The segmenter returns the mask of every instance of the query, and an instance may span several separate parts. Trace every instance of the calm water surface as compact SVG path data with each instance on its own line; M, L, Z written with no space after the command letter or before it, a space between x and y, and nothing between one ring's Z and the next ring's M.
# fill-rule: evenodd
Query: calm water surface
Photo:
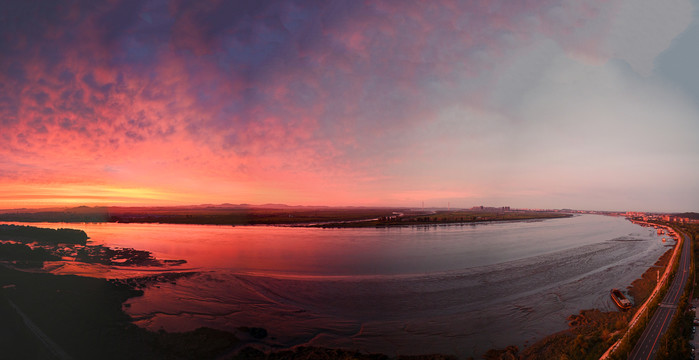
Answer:
M182 268L199 270L198 275L147 289L143 297L131 299L127 310L139 325L156 330L182 331L207 326L233 331L242 326L262 326L269 331L270 336L255 345L265 348L282 348L300 344L349 348L390 354L448 353L463 357L480 355L489 348L515 344L521 348L541 337L566 328L566 318L582 309L595 308L615 310L608 295L610 287L624 288L641 275L673 242L664 243L653 230L635 225L622 218L584 215L571 218L540 221L402 228L334 229L143 224L66 224L60 226L84 229L95 244L150 250L159 258L188 260ZM104 277L118 277L122 269L102 269ZM68 266L55 271L81 273L76 269ZM38 224L53 227L57 224Z

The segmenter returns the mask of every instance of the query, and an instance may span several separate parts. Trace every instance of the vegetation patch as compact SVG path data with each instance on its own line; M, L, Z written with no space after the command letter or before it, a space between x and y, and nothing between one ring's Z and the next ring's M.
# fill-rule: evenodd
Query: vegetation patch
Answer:
M35 242L42 244L74 244L85 245L88 238L87 234L83 230L69 229L56 229L42 228L30 226L0 224L0 240L12 240L27 243Z
M638 305L643 304L651 294L657 284L658 274L662 275L673 254L673 249L671 248L663 254L653 266L646 270L640 278L633 281L631 285L627 288L629 293L634 300L634 303Z

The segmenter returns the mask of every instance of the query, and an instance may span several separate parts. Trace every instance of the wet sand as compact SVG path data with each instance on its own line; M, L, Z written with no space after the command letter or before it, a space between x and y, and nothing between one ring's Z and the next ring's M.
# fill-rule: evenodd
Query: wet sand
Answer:
M254 323L269 330L270 338L258 343L262 348L270 350L302 345L354 349L369 353L401 354L444 353L464 358L483 354L488 349L516 345L521 349L548 335L568 328L568 317L584 309L596 308L605 311L617 311L609 296L609 288L624 288L641 275L662 253L665 247L649 247L644 242L630 239L616 239L609 241L515 261L454 271L415 276L370 276L356 277L271 276L219 271L202 273L180 281L147 290L143 297L131 299L128 311L138 325L153 330L161 329L183 331L202 325L231 331L239 324Z
M131 324L131 318L122 311L122 304L129 298L143 293L129 287L102 279L21 271L0 264L0 340L1 358L48 359L62 358L85 359L164 359L213 358L229 349L239 345L239 340L230 333L212 329L199 329L186 333L166 333L150 332ZM46 345L47 341L54 344L59 350ZM37 336L37 331L45 337Z
M421 274L313 275L265 273L224 269L195 269L195 274L146 285L144 295L126 300L125 308L136 324L148 330L147 334L159 334L160 329L172 332L191 332L201 327L217 328L242 338L237 347L250 343L269 351L301 346L355 349L365 353L382 353L390 355L437 353L453 354L460 357L479 356L488 349L515 344L521 349L550 334L567 329L569 316L583 309L598 308L608 312L616 310L608 295L610 287L624 288L647 269L671 243L666 244L634 227L637 232L603 241L603 230L586 244L575 246L575 242L557 244L561 250L515 259L516 242L506 245L512 260L501 262L485 261L483 265L447 271L432 271ZM459 244L450 239L445 243L442 236L463 231L449 228L446 232L423 232L437 238L431 242L410 242L411 246ZM270 335L262 339L252 339L241 331L242 326L266 328ZM527 242L527 252L537 246L548 250L555 239L542 243L537 239ZM586 240L584 228L576 228L572 239ZM109 265L110 278L122 271ZM507 241L517 241L517 233L511 231ZM495 234L499 228L489 226L483 229ZM410 232L393 234L403 239ZM390 233L381 232L382 240ZM483 248L484 242L472 244ZM526 228L538 224L522 224ZM497 253L484 253L492 257Z
M622 334L630 320L639 307L651 294L656 284L656 271L662 272L667 265L673 253L673 249L669 249L666 253L662 255L654 265L646 270L641 277L633 281L631 285L627 287L628 293L635 302L633 308L627 311L612 310L608 311L602 311L598 309L583 310L578 314L571 315L568 319L570 328L566 330L547 336L524 348L491 350L491 354L503 354L509 352L520 356L525 359L543 359L560 358L578 353L582 347L586 347L586 352L595 358L601 356L613 343L617 335Z

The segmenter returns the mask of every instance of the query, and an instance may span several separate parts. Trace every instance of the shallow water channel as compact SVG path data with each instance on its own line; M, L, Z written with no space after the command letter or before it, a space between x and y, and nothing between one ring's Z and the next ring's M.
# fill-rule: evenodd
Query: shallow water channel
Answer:
M36 226L81 228L87 232L94 244L150 250L159 258L188 260L180 269L198 271L197 275L147 288L143 297L129 299L127 310L137 324L155 330L182 331L208 326L235 332L241 326L265 327L270 335L256 344L264 348L282 348L300 344L348 348L390 354L446 353L463 357L480 355L489 348L517 345L521 348L542 337L567 328L566 318L585 308L615 309L608 295L611 288L625 289L662 255L675 241L662 242L663 236L618 217L581 215L570 218L537 221L394 228L338 229L255 226L242 227L153 224L32 224ZM126 269L100 269L104 277L119 277ZM60 271L70 272L70 266Z

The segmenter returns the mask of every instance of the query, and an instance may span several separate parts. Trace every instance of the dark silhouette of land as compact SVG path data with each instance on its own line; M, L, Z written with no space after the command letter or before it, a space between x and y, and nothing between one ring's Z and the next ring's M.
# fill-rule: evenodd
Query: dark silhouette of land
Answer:
M489 208L473 210L416 209L380 207L376 208L360 207L328 207L290 206L279 204L255 205L242 205L225 204L221 205L211 205L168 207L80 207L60 209L28 209L0 210L0 221L13 222L102 222L231 225L274 225L340 227L375 227L456 223L468 223L490 221L506 221L544 219L572 216L561 212L512 210L499 208Z
M237 359L391 359L384 354L365 354L350 350L309 347L300 347L272 352L262 352L247 345L267 336L267 330L251 324L242 327L234 333L205 328L182 333L152 332L133 325L130 318L122 311L122 305L128 298L142 295L145 287L189 276L194 273L173 271L135 278L119 280L109 280L21 271L21 260L31 260L24 263L40 268L43 261L60 259L67 247L87 251L79 261L125 266L156 265L158 261L148 251L129 249L111 249L99 246L79 245L87 236L84 232L67 229L52 230L26 226L0 225L0 236L4 242L0 246L0 337L3 356L39 358L94 358L119 359L124 357L146 359L232 358ZM489 359L511 358L516 357L531 359L558 357L565 354L573 358L595 357L607 347L626 325L630 312L603 312L591 309L569 317L571 329L549 336L521 351L514 347L490 351L482 356ZM484 217L490 213L433 211L429 214L391 214L390 218L370 220L370 222L390 222L402 217L413 220L400 222L440 223L461 222L468 213L475 217L471 221L489 221ZM646 298L655 284L655 271L666 264L670 256L668 252L629 289L637 304ZM420 356L398 356L397 359L453 359L448 355L424 355ZM669 332L675 335L692 324L671 326ZM687 347L684 336L677 336L678 341L664 341L668 344L680 344L683 349ZM491 214L496 219L504 219L506 212ZM44 244L31 248L24 243L36 242ZM68 246L64 240L74 239L76 243ZM679 353L673 349L658 352ZM696 237L696 226L689 233Z
M122 283L93 278L73 276L23 272L0 265L0 344L3 358L22 358L123 359L131 358L146 359L211 359L239 343L237 336L227 332L206 328L183 333L150 332L133 325L130 317L122 311L122 303L132 296L140 296L142 292Z
M262 225L266 224L281 225L307 224L324 222L362 220L392 215L395 210L390 208L314 207L296 207L277 204L259 205L260 206L224 204L218 205L160 207L82 207L59 209L26 209L4 210L0 211L0 221L43 222L102 222L147 223L196 224L234 225Z
M311 225L315 227L376 227L407 226L414 225L418 226L448 224L462 224L501 221L510 221L539 220L570 217L574 215L566 213L543 211L528 211L520 210L516 211L486 210L440 210L426 213L422 211L407 211L404 213L395 213L390 216L384 216L379 218L362 221L348 221L324 223Z
M36 242L42 244L74 244L85 245L88 238L87 234L81 230L60 228L62 229L54 229L33 227L29 226L0 224L0 240L11 240L23 242Z
M303 347L265 354L247 345L268 336L268 330L253 325L241 326L235 333L203 327L192 331L176 333L161 331L153 332L134 325L131 318L123 311L124 302L132 297L142 296L144 288L190 276L196 273L191 271L173 271L184 260L163 260L154 258L149 251L132 249L113 249L99 245L84 245L86 233L70 229L47 229L30 226L0 225L0 309L0 358L72 359L218 359L392 359L383 354L364 354L351 350ZM165 272L133 278L109 280L71 275L58 275L36 271L42 268L44 261L64 260L67 253L77 261L106 265L133 266L170 266ZM454 359L443 355L426 355L420 357L400 356L395 359Z
M183 260L163 260L154 258L150 251L127 248L112 248L101 245L86 245L87 234L83 230L67 229L52 229L29 226L0 224L0 240L4 240L0 245L0 260L18 262L25 266L36 266L38 262L66 259L66 258L86 263L95 263L105 265L134 266L152 266L159 267L180 265L187 262ZM29 243L35 245L30 248Z

